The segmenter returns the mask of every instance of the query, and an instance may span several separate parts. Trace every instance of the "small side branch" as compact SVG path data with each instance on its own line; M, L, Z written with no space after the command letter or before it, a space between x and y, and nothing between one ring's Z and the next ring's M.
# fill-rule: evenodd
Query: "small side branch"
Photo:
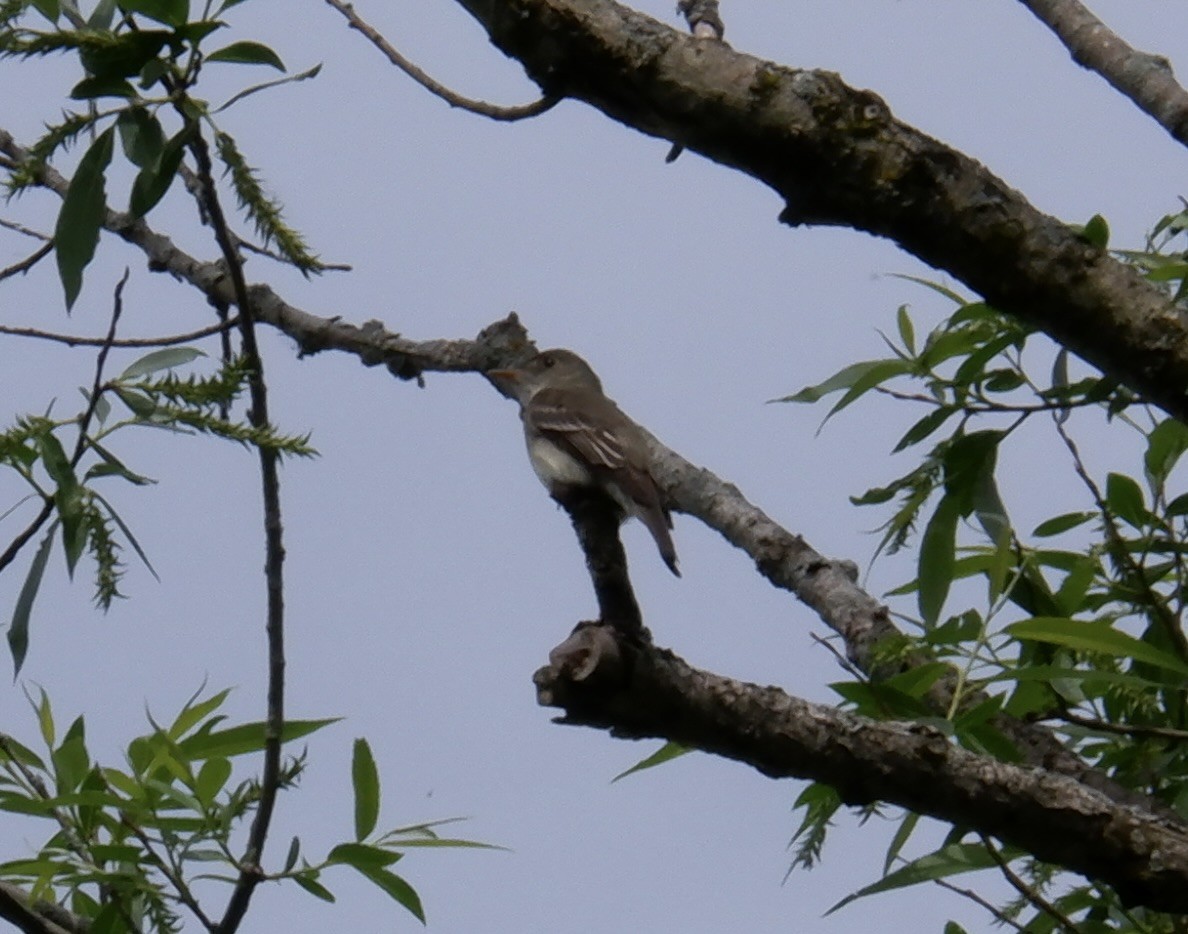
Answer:
M462 96L434 79L404 56L387 41L382 34L358 15L351 4L338 0L325 0L328 4L344 16L352 28L358 31L374 45L392 63L424 88L450 105L498 121L511 122L537 116L549 110L561 99L557 96L547 96L525 105L502 106Z
M1078 64L1099 74L1112 86L1160 124L1178 142L1188 146L1188 92L1176 81L1169 62L1166 58L1134 49L1111 30L1078 0L1020 0L1024 5L1058 37Z

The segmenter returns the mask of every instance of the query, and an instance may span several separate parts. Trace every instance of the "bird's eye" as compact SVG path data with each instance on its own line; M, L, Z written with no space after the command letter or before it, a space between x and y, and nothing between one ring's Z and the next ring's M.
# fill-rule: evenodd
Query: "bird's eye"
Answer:
M547 368L551 368L556 363L555 358L551 355L543 355L542 361L543 365Z

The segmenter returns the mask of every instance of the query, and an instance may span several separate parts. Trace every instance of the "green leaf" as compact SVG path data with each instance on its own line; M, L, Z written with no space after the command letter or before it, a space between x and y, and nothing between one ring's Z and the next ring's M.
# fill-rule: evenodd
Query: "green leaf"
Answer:
M177 745L180 754L190 760L206 759L214 756L231 757L261 751L265 746L265 722L259 721L217 731L195 735L180 741ZM304 737L328 725L338 722L339 718L317 720L301 720L285 721L282 731L281 742L288 742Z
M90 100L106 97L134 98L137 94L136 89L125 79L113 75L103 77L89 77L77 83L70 91L70 98L76 100Z
M232 765L228 759L220 757L211 757L203 763L195 780L194 792L199 801L208 806L213 803L217 795L221 792L232 772Z
M425 920L424 912L419 897L415 891L405 880L388 870L381 867L356 865L354 868L380 888L399 904L405 908L424 924Z
M316 872L311 874L299 874L293 876L294 881L303 889L318 898L329 903L334 903L336 899L334 895L325 887L318 882L316 876Z
M878 373L890 367L904 373L905 365L902 361L883 359L854 363L844 368L826 380L813 386L806 387L791 395L769 401L776 402L815 403L828 394L853 387L861 381L868 379L871 373Z
M1156 487L1161 486L1188 447L1188 427L1176 419L1167 418L1156 426L1148 435L1148 445L1144 459L1144 465L1147 473L1152 479Z
M151 373L184 365L198 358L206 356L204 352L196 348L184 346L159 349L148 354L133 362L118 376L118 381L125 382Z
M1053 517L1039 524L1033 531L1033 537L1051 537L1079 526L1095 518L1098 514L1094 512L1072 512Z
M349 865L356 868L373 867L385 867L391 865L403 857L400 853L374 846L356 842L336 845L327 856L327 862L331 863Z
M897 311L897 326L900 338L909 354L915 355L915 336L913 324L911 320L907 305L900 305Z
M896 273L890 273L891 277L914 283L925 287L949 299L955 304L964 306L968 303L961 295L939 283L912 275Z
M1188 665L1174 656L1102 622L1087 622L1058 617L1035 617L1006 626L1006 631L1015 638L1057 644L1078 650L1131 659L1188 676Z
M195 703L198 694L193 695L175 719L166 734L170 740L177 741L221 706L232 691L225 689L204 700Z
M276 52L267 46L257 42L249 41L238 41L205 56L206 62L228 62L246 64L261 64L271 66L282 72L286 71L284 64Z
M943 608L953 578L956 530L960 514L955 500L946 494L940 501L922 536L918 564L918 605L920 614L927 628L935 626Z
M692 751L691 747L686 747L674 742L668 741L656 751L612 778L612 783L632 774L660 765L684 755Z
M888 873L902 849L918 825L920 815L914 812L906 812L893 837L884 860L883 871L884 877Z
M166 143L158 160L143 167L134 180L130 196L129 211L136 217L141 217L148 213L166 194L176 176L187 146L194 137L196 132L193 124L188 124Z
M156 21L172 26L181 26L186 23L189 15L189 0L118 0L119 7L126 12L133 13L138 13Z
M44 468L59 489L76 487L78 482L69 458L56 436L51 432L47 431L37 436L38 449Z
M88 72L98 78L129 78L138 74L148 62L153 61L172 37L169 32L161 30L140 30L140 31L98 36L80 49L80 59Z
M286 857L282 872L287 873L295 866L300 854L300 850L301 846L299 837L294 836L290 844Z
M129 161L141 168L156 165L160 159L165 145L165 136L159 121L143 107L133 107L120 114L115 124L120 136L122 148Z
M934 409L920 419L902 436L893 449L892 453L897 453L922 441L942 426L958 409L948 406L941 406Z
M1143 493L1137 481L1126 475L1112 472L1107 475L1106 492L1106 503L1112 514L1136 528L1141 529L1147 522L1149 515L1145 507Z
M1100 214L1095 214L1081 229L1081 234L1088 242L1102 249L1107 248L1110 234L1108 223Z
M352 781L354 793L354 823L356 840L361 841L370 835L375 828L377 822L380 802L380 783L377 768L369 745L364 738L357 738L354 742L352 760Z
M972 871L994 867L998 864L982 844L952 844L909 863L878 881L847 896L829 909L825 914L831 914L858 898L889 891Z
M80 736L69 736L52 754L56 785L59 795L68 794L78 788L90 768L89 758L86 749L84 738Z
M56 24L60 14L60 9L59 0L32 0L32 6L52 23Z
M71 181L58 216L54 236L54 245L59 273L64 289L67 311L71 309L81 290L84 269L93 259L106 209L105 171L111 159L113 150L113 131L109 128L98 137L83 156Z
M27 653L28 645L28 631L32 607L41 583L52 546L53 537L57 521L49 529L34 556L18 597L8 631L7 638L14 665L14 681L19 674ZM48 711L48 698L44 698L44 709Z
M89 493L93 499L102 505L107 514L116 524L127 539L146 568L159 583L160 578L137 539L126 524L106 499L92 489Z

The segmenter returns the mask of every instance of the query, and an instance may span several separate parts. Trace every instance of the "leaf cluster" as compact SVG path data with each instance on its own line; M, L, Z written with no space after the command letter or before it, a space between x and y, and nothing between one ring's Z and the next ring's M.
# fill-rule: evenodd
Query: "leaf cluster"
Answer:
M954 311L921 339L907 305L897 310L895 337L882 336L891 355L857 363L778 401L808 403L837 396L825 420L874 393L922 410L895 445L894 453L922 451L909 471L852 499L856 505L890 508L875 553L915 548L916 577L890 593L893 599L915 595L914 611L895 606L912 631L877 655L909 661L894 676L833 684L845 704L871 717L922 721L976 752L1018 762L1019 752L997 725L999 716L1048 721L1070 750L1116 781L1188 816L1188 647L1184 624L1188 576L1188 495L1179 466L1188 447L1188 427L1157 412L1117 382L1072 360L1066 352L979 300L968 299L939 284L916 279L954 304ZM843 900L977 870L1017 865L1026 895L1000 916L1028 932L1058 930L1072 917L1080 931L1169 931L1175 928L1169 917L1124 908L1112 890L1072 883L1056 870L956 827L940 849L911 860L900 855L918 824L918 815L904 814L889 849L882 879ZM1077 511L1049 515L1025 532L1014 523L1002 489L1003 451L1027 462L1032 484L1054 487L1060 460L1036 449L1035 434L1043 429L1084 503ZM1178 239L1188 228L1188 219L1180 212L1160 220L1143 250L1117 254L1183 300L1188 271ZM793 866L810 866L818 859L829 824L839 805L824 786L812 785L797 802L804 813ZM1097 475L1082 456L1075 436L1085 425L1120 436L1113 449L1131 451L1136 468ZM1099 216L1081 228L1082 236L1105 247L1109 227ZM964 604L981 582L985 602Z

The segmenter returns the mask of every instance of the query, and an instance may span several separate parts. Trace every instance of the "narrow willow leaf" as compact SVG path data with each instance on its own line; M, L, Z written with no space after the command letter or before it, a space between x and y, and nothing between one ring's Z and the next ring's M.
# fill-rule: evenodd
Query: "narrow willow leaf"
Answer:
M359 737L354 741L351 772L354 795L354 825L356 841L361 841L370 835L375 828L377 822L380 802L380 785L378 771L369 745L365 739Z
M132 363L119 375L118 380L125 382L147 374L184 365L198 358L206 356L204 352L196 348L183 346L160 349L145 355Z
M1147 473L1156 487L1161 486L1186 450L1188 450L1188 427L1175 418L1167 418L1155 427L1148 436L1148 445L1144 458L1144 465Z
M301 846L299 837L294 836L290 844L285 861L282 872L287 873L295 866L300 854L300 850Z
M878 881L847 896L828 910L825 915L831 914L858 898L889 891L972 871L994 867L998 865L985 846L978 844L954 844L912 861ZM1007 858L1013 858L1014 851L1008 851Z
M348 865L356 867L383 867L391 865L402 858L402 853L356 842L339 844L333 847L327 856L327 862Z
M1041 523L1033 530L1032 535L1036 537L1051 537L1079 526L1095 518L1098 514L1094 512L1074 512L1053 517Z
M900 338L909 354L914 355L916 351L915 344L915 336L913 323L909 314L907 305L900 305L897 312L897 326Z
M926 627L931 628L937 624L953 579L956 530L959 517L959 510L955 500L946 494L939 503L922 536L918 566L918 607Z
M419 897L413 888L401 877L381 867L361 866L355 866L356 870L380 888L398 903L404 907L420 921L425 924L425 917L422 905Z
M1006 626L1006 631L1015 638L1058 644L1074 649L1130 659L1188 676L1188 664L1173 655L1102 622L1089 622L1057 617L1035 617Z
M173 26L180 26L186 23L189 15L189 0L118 0L119 7L127 12L141 14L158 22Z
M327 888L320 884L314 876L309 874L301 874L293 876L294 881L303 889L318 898L329 903L333 903L336 901L335 897Z
M110 127L100 135L83 156L71 181L58 216L54 237L54 248L68 311L72 308L81 290L84 270L94 257L106 208L105 172L113 153L113 131Z
M669 741L656 751L612 778L612 783L632 774L657 766L682 756L692 751L691 748Z
M204 734L200 734L184 739L177 744L178 751L189 760L205 759L214 756L231 757L261 751L265 746L265 722L259 721ZM280 740L287 742L306 736L328 725L337 722L340 718L317 720L302 720L285 721Z
M160 160L165 144L164 132L158 120L143 107L133 107L120 114L116 124L124 154L133 164L141 168L154 165Z
M1143 493L1137 481L1126 475L1112 472L1107 475L1106 492L1106 504L1114 515L1136 528L1140 529L1146 525L1149 515L1145 507Z
M282 72L286 71L284 64L277 53L269 47L260 43L251 41L239 41L205 55L205 62L226 62L246 64L261 64L273 67Z
M883 873L886 876L902 849L917 827L920 817L919 813L909 812L904 815L893 837L884 860Z
M7 634L7 638L14 665L14 682L19 674L27 654L29 638L28 634L31 611L42 580L52 546L53 537L57 524L56 520L50 527L35 554L17 599L12 618ZM48 698L44 698L44 709L48 711Z
M184 154L195 133L193 124L188 124L165 144L158 159L142 168L133 183L130 196L129 211L134 217L141 217L148 213L166 194L178 172Z

